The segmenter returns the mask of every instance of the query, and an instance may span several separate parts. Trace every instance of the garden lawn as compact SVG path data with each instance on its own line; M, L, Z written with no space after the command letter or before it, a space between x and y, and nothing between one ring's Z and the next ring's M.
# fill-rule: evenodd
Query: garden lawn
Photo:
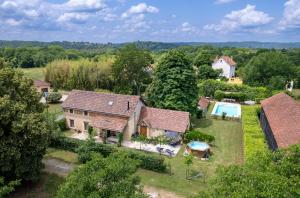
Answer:
M47 112L47 111L48 110L48 112L54 114L59 115L63 115L62 106L61 108L61 103L57 103L59 104L48 104L48 109L46 107L44 111Z
M41 67L42 68L25 68L27 69L23 68L21 69L24 73L25 76L34 80L44 80L45 76L45 68Z
M44 158L52 158L56 159L61 160L68 163L74 163L72 164L78 163L78 154L76 153L64 150L57 149L53 148L48 148L47 151L46 156L45 154Z
M191 167L192 171L202 172L206 177L193 180L186 180L186 169L187 167L184 163L183 153L185 148L184 144L175 158L170 159L166 156L166 162L171 164L173 175L158 173L140 169L137 174L142 177L142 184L162 188L184 196L194 195L207 188L207 181L214 176L216 168L220 165L238 164L243 163L243 135L241 122L237 121L225 121L212 119L208 117L200 120L194 118L192 122L194 129L199 130L208 134L214 135L216 139L212 149L213 155L209 161L202 161L198 159L194 159L194 163ZM209 112L211 112L213 105L211 105Z

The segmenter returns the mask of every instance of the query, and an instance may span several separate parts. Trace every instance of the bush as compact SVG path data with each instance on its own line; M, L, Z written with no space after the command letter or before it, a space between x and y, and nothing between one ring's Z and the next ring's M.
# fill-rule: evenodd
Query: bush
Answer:
M235 99L237 101L245 101L247 97L248 96L244 93L240 92L229 92L227 93L220 90L216 90L215 95L215 99L220 100L222 100L224 98Z
M54 147L54 148L66 150L78 153L79 155L79 160L83 163L91 159L91 153L96 153L100 154L104 157L106 157L113 153L119 152L123 152L129 155L132 159L136 159L141 161L140 167L149 170L159 172L164 172L166 169L166 165L163 158L159 156L147 153L143 153L139 151L124 150L124 149L111 146L111 145L102 144L89 141L80 140L66 137L58 137L56 138L52 138L50 143L50 147Z
M244 152L245 160L247 160L252 157L255 156L258 151L265 151L267 150L267 146L265 142L265 139L264 134L260 126L259 120L257 116L258 112L259 112L258 107L259 106L242 106L242 120L244 136Z
M59 101L62 97L62 95L60 93L56 92L52 92L51 94L50 92L47 98L47 102L50 103L58 103Z
M211 135L203 133L199 131L190 131L184 135L184 142L187 143L193 141L204 141L210 143L214 141L215 139L215 137Z
M198 108L197 107L196 113L196 117L199 119L201 119L203 116L203 110Z
M215 91L219 90L223 92L239 92L244 94L244 96L232 96L235 97L245 97L240 100L240 101L249 100L255 100L255 98L266 98L272 95L270 91L267 88L263 87L251 87L246 85L228 84L228 83L210 79L208 80L202 81L198 84L199 90L199 94L203 96L215 97L215 98L220 100L222 99L221 92L217 92ZM221 95L218 96L214 95L217 94L221 94Z
M68 130L67 129L66 119L64 118L62 119L61 119L55 122L57 123L59 128L60 128L61 132L62 131Z

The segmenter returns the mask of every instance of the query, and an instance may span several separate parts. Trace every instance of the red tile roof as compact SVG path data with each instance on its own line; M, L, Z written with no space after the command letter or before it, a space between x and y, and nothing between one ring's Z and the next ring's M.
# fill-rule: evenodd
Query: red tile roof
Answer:
M63 102L62 107L69 109L76 109L80 110L96 112L100 113L116 115L130 117L134 112L137 105L140 100L140 96L136 96L124 95L114 94L100 93L89 91L73 90L69 95L67 99ZM128 100L129 102L129 111L128 108Z
M290 145L300 143L300 107L299 103L292 98L286 94L280 93L262 101L261 100L261 104L266 116L272 131L275 139L279 148L285 148Z
M34 85L35 87L46 86L50 86L50 83L40 80L33 80Z
M126 119L119 117L113 116L115 117L109 116L100 116L92 119L92 124L91 124L93 127L108 130L120 132L123 132L128 123L128 119Z
M206 109L209 105L210 101L204 97L201 97L198 103L198 106L202 107L200 108L202 109Z
M230 65L232 66L236 66L237 64L233 59L232 57L226 56L220 56L222 57L217 56L214 61L215 62L216 62L220 59L222 59Z
M149 127L151 128L158 129L167 130L171 131L184 133L188 129L189 123L189 114L188 112L169 110L154 108L146 107L142 107L139 122L139 124L144 123Z

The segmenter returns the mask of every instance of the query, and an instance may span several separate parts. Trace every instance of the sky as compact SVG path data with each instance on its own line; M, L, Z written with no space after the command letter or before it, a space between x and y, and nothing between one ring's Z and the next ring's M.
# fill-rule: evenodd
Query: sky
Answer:
M0 40L24 40L47 41L84 41L102 43L112 42L116 43L136 41L185 42L215 42L238 41L291 42L300 42L300 0L0 0Z

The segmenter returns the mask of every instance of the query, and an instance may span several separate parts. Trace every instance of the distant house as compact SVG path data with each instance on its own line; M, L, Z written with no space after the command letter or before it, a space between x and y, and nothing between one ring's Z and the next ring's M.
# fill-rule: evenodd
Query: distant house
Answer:
M214 60L213 65L212 63L212 68L216 70L218 69L222 69L221 77L222 76L227 78L231 78L235 77L235 69L237 65L237 64L233 59L232 57L227 56L223 56L219 57L217 56Z
M300 143L300 104L288 95L284 93L280 93L269 98L262 101L261 102L262 109L261 110L260 121L261 125L266 137L270 149L275 150L279 148L285 148L291 145L295 144Z
M208 109L208 107L210 103L210 102L207 98L203 97L202 96L199 100L198 105L198 109L202 110L204 114L205 113L206 113Z
M150 137L161 135L166 135L170 133L177 135L186 132L189 128L189 112L184 112L153 108L146 107L146 106L140 96L123 95L115 94L107 94L88 91L73 90L69 95L62 105L67 122L68 127L75 130L84 132L88 130L88 126L92 126L97 132L100 138L106 137L112 139L117 138L118 133L123 133L124 140L130 140L133 134L138 133L145 136Z
M34 86L38 92L42 93L46 93L50 92L50 83L40 80L35 80L33 81L34 85Z

